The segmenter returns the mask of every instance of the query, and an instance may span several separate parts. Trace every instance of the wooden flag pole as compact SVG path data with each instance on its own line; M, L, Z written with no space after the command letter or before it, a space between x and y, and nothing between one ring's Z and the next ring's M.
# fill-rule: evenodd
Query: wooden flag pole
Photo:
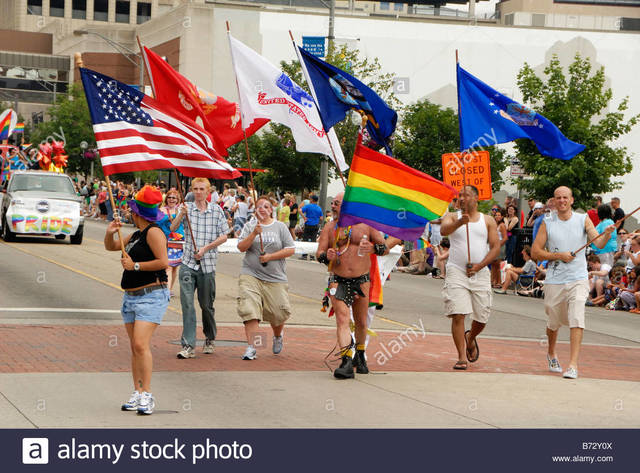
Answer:
M312 85L310 78L308 77L306 69L303 64L303 60L300 56L298 52L297 46L293 37L291 30L289 30L289 34L295 51L299 59L301 68L306 81L313 96L319 116L320 114L317 97L316 96L315 91ZM344 187L346 188L346 181L342 172L339 167L335 151L332 144L327 131L325 129L325 136L329 145L333 158L334 164L335 164ZM367 123L366 122L366 118L363 114L363 122Z
M118 222L120 219L119 211L118 211L115 205L115 199L114 199L110 180L108 175L104 175L107 184L107 188L114 217L118 219ZM117 231L121 248L122 258L127 254L125 250L121 230L118 226ZM81 53L74 54L76 65L79 68L83 68L84 66L82 58Z
M468 255L467 269L469 269L473 266L471 262L470 249L470 245L469 226L468 221L465 225L466 230L467 244L467 257ZM462 165L463 185L462 190L465 191L466 185L466 168L464 164L464 156L466 155L466 151L462 153L460 164ZM468 215L468 204L465 197L465 202L463 212ZM458 51L456 48L455 52L456 60L456 65L460 64L459 63L459 58ZM458 94L458 109L459 121L461 112L460 107L459 92ZM460 199L460 194L457 198ZM462 139L461 135L459 139Z
M242 107L240 107L241 111L240 116L241 125L243 132L246 156L247 156L248 165L250 180L252 188L252 196L254 200L255 211L257 220L257 194L253 177L253 171L250 152L248 145L248 141L245 128L244 127L244 118L242 112ZM240 105L242 99L237 78L237 74L233 57L233 53L231 53L232 62L234 67L233 67L236 78L236 85L238 94L238 98ZM262 233L257 234L259 238L260 252L261 256L265 254ZM230 34L230 25L229 21L226 21L227 34L229 38L230 47L231 49ZM261 263L263 267L267 265L266 261L265 263Z
M151 74L150 74L146 58L139 36L136 36L140 51L140 55L148 76L151 79ZM188 229L190 233L191 238L194 249L194 253L198 253L198 249L194 237L191 224L188 213L186 213L185 217L187 224ZM182 203L186 202L184 201L185 197L179 176L176 168L174 168L174 171ZM157 94L152 80L150 80L151 87L155 98L157 98Z

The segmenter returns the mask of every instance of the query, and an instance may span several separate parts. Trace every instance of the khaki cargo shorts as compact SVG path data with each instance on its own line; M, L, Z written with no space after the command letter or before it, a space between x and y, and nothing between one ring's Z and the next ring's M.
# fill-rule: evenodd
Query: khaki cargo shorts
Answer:
M582 280L564 284L545 284L544 289L544 301L545 311L548 317L547 326L551 331L556 331L563 325L573 328L585 328L585 303L588 297L589 289L589 284L587 280Z
M489 270L485 267L472 277L467 277L466 272L456 267L448 265L446 269L445 283L442 291L446 316L461 315L471 314L471 319L484 324L488 322L491 310L492 298L492 293Z
M288 283L266 282L249 275L240 275L239 280L239 294L237 300L237 311L238 315L244 322L252 320L262 320L276 326L284 324L291 316L291 308L288 295Z

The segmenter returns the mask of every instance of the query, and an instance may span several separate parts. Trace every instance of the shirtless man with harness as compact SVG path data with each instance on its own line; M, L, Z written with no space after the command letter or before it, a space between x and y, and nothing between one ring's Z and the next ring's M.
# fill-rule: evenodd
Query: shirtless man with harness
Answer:
M329 297L336 316L337 330L337 343L340 348L341 366L334 371L334 376L339 379L354 378L353 368L360 374L368 373L365 352L369 295L371 259L370 254L383 255L389 253L380 232L365 224L358 224L347 227L338 227L338 223L343 194L339 193L331 203L331 209L335 219L325 226L320 235L316 257L319 262L328 265L329 276ZM350 306L352 308L355 325L355 357L353 357L353 345L350 329Z

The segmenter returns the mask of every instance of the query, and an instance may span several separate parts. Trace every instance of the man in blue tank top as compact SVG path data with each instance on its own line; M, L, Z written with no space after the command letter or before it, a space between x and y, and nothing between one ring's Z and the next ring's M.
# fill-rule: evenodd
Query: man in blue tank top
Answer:
M574 201L571 189L562 185L553 192L557 213L543 219L532 248L532 257L538 261L549 260L544 289L544 299L547 322L548 352L547 357L549 371L558 373L563 372L556 354L557 331L563 324L570 327L570 354L569 368L563 373L564 378L574 379L578 378L578 358L585 325L585 305L589 290L587 264L584 246L588 241L597 237L598 233L588 215L573 213L572 206ZM593 242L599 249L604 247L615 228L613 224L605 228L604 235Z

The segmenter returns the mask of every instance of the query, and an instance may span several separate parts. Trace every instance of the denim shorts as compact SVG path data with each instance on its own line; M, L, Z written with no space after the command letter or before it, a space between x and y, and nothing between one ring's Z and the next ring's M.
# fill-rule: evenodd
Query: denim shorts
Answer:
M150 322L160 325L169 303L170 297L170 291L165 288L156 290L140 296L132 296L125 292L122 305L121 311L124 323L133 323L136 321L143 321Z

